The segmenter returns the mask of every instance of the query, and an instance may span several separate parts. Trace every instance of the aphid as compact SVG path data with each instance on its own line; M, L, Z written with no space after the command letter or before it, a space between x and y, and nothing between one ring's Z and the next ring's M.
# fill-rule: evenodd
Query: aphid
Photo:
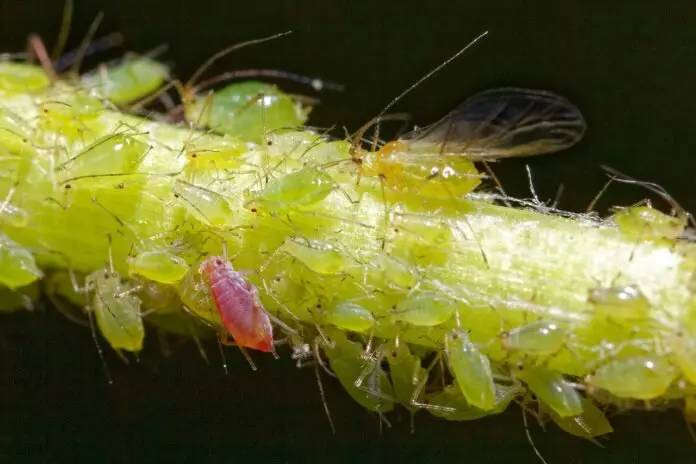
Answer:
M304 168L270 181L256 196L255 201L274 209L301 209L311 207L322 201L336 188L336 184L332 177L323 171L315 168Z
M567 333L556 324L543 321L537 321L513 329L501 335L501 339L504 349L508 351L515 351L534 356L546 356L556 354L563 346L567 337Z
M228 169L237 169L244 166L244 162L240 157L249 151L248 145L236 137L228 136L221 137L219 136L212 137L208 134L204 134L196 137L192 140L184 142L184 149L187 159L187 169L195 171L220 171Z
M204 223L216 227L223 227L232 223L235 216L234 212L227 197L215 191L180 180L176 180L173 190L173 194L175 198L180 200L189 214Z
M325 312L324 316L327 322L339 328L360 333L365 332L372 328L375 323L375 319L370 311L356 303L345 301L334 306Z
M47 74L41 67L31 64L7 61L0 61L0 91L11 93L32 93L40 91L46 88L50 85L50 80Z
M581 139L586 129L586 124L579 110L566 99L550 92L517 88L499 88L481 92L471 97L440 120L429 126L411 131L393 142L386 144L380 151L356 159L362 176L379 176L389 188L431 198L456 198L470 193L480 182L481 177L472 162L479 161L491 161L503 158L547 154L569 148Z
M238 346L270 353L273 349L273 330L269 316L261 304L256 288L244 278L242 274L234 270L230 262L219 256L210 256L200 265L200 273L206 276L209 283L214 302L225 328L231 335Z
M420 395L417 392L414 399L414 393L417 387L427 376L427 371L421 366L421 358L413 354L407 344L400 341L398 337L392 347L386 347L386 356L389 366L389 376L391 380L396 400L413 413L420 409L412 403L422 403L422 398L425 392L422 389Z
M484 411L492 410L496 405L496 390L489 358L481 352L471 341L468 334L463 330L458 328L447 333L445 337L445 351L449 367L462 393L468 404Z
M32 253L14 241L4 234L0 234L0 284L4 285L12 289L14 289L28 285L37 280L43 277L43 273L38 267Z
M396 308L390 312L392 320L407 323L415 326L426 327L431 327L439 325L451 319L455 311L455 307L451 301L436 293L421 293L407 298L398 304Z
M452 421L466 421L478 419L503 412L513 400L519 396L524 390L518 385L513 385L509 386L500 384L496 384L495 399L495 406L491 409L486 411L471 405L464 397L461 390L458 385L447 385L442 391L426 395L427 403L433 407L425 407L432 415Z
M133 294L135 289L129 285L122 282L121 276L111 268L96 271L87 277L87 289L93 289L94 293L88 309L94 313L101 333L115 350L123 350L136 352L142 349L145 334L144 327L140 310L141 302L139 298Z
M129 273L142 276L152 281L167 284L171 284L180 281L187 273L189 269L188 263L182 258L166 250L152 250L141 252L134 256L127 259L129 267Z
M583 413L581 397L574 387L566 381L562 374L551 370L543 366L531 366L520 364L515 367L514 372L515 377L523 381L528 387L537 397L541 401L562 418L578 416Z
M609 318L616 321L624 321L644 319L649 316L651 307L649 302L638 287L634 285L628 285L624 286L600 287L591 289L588 294L588 301L593 304L598 315Z
M639 356L623 359L616 359L600 367L592 374L587 377L586 382L589 387L603 389L620 398L628 398L648 400L660 397L665 393L677 376L677 371L666 358L655 356Z
M306 122L309 110L289 95L283 92L273 85L254 81L248 81L229 85L207 97L198 97L192 102L184 102L186 119L194 123L199 127L208 127L219 133L235 135L257 143L262 141L265 133L276 129L301 126Z
M333 246L326 244L314 243L310 246L302 244L292 239L287 239L277 251L287 253L302 262L311 270L319 274L328 275L338 274L345 271L350 268L353 264L351 260Z
M608 434L613 432L613 428L603 412L589 399L582 397L580 399L582 407L582 414L570 417L561 417L554 410L549 410L549 414L552 420L563 430L571 434L591 441L597 444L596 437Z
M97 185L103 183L102 176L112 176L116 173L121 174L130 174L136 171L143 159L150 149L148 145L132 136L125 133L104 136L78 154L59 165L56 170L68 178L70 183L78 181L82 184Z
M684 216L671 216L663 213L649 206L637 206L623 209L615 214L612 218L614 222L624 234L632 236L640 240L656 240L663 239L674 240L683 234L687 224L687 218Z
M84 86L100 97L118 105L135 101L158 90L169 77L169 69L163 64L144 56L126 58L114 66L102 66L95 72L83 75L81 79Z
M343 387L355 401L368 410L383 413L391 411L394 407L393 392L387 375L378 363L371 359L365 359L363 346L359 343L348 340L343 333L331 331L329 332L332 342L331 346L324 346L324 351L329 361L330 367ZM361 386L356 386L356 379L364 378Z

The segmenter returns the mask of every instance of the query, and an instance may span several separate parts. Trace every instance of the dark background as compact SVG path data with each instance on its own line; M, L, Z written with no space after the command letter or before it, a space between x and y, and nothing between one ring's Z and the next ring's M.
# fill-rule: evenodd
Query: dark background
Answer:
M101 32L121 31L126 37L125 49L143 52L163 43L170 44L165 58L176 64L176 75L188 78L203 60L227 45L292 29L292 36L233 53L211 71L271 67L328 79L348 86L343 93L324 92L311 122L317 125L339 124L354 129L373 116L396 95L484 30L491 32L482 42L403 99L393 110L410 112L418 124L432 122L473 92L504 84L549 89L567 96L583 110L590 128L584 141L569 152L530 161L541 198L550 198L561 183L567 187L560 206L582 212L607 178L598 166L604 163L640 179L659 183L691 210L696 211L692 177L696 165L693 123L696 110L696 10L686 1L454 1L216 1L77 0L71 45L75 47L99 9L106 13ZM332 379L324 378L328 401L338 428L333 436L325 419L312 369L297 370L291 362L256 357L260 370L253 374L237 351L226 351L231 374L225 376L215 343L206 345L211 365L204 363L192 343L174 350L173 356L163 357L153 336L139 363L124 364L109 352L105 358L115 384L109 386L89 332L44 305L37 312L4 316L0 328L0 457L8 462L98 459L102 462L184 461L241 462L538 462L526 438L519 408L511 407L504 415L468 423L447 423L422 412L416 418L416 433L411 436L406 413L390 415L393 427L380 432L378 419L359 408ZM548 462L696 462L696 448L679 413L630 413L614 419L615 430L603 449L550 428L530 427L537 446ZM0 50L21 51L29 32L38 32L52 45L58 33L62 1L0 0ZM496 168L510 192L527 196L524 160L511 160ZM599 210L644 199L646 192L630 186L614 186L598 205Z

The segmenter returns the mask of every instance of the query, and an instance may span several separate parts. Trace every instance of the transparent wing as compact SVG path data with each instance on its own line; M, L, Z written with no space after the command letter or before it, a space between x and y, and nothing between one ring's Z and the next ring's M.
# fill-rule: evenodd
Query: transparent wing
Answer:
M471 97L440 120L429 126L417 129L399 138L405 145L407 153L440 154L453 154L465 156L473 160L492 160L500 158L546 154L565 149L577 143L583 136L586 129L586 123L580 111L565 98L550 92L518 88L498 88L481 92Z

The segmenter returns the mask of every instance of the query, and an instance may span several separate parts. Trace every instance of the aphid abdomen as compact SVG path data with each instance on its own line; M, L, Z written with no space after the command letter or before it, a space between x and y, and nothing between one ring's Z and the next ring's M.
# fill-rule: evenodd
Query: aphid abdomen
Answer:
M561 417L571 417L580 415L583 411L582 403L580 396L573 386L566 382L562 374L551 370L543 366L523 366L521 365L516 368L515 376L522 380L537 397L553 410Z
M496 389L494 384L490 362L487 356L480 352L470 340L467 334L461 330L457 330L448 334L445 339L445 349L450 369L457 382L462 393L469 404L485 411L493 409L496 404Z

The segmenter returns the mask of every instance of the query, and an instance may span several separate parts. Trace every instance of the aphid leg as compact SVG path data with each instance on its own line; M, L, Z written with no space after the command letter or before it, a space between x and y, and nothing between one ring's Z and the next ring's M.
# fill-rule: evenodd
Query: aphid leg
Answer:
M85 56L90 43L95 35L104 16L103 12L99 12L91 24L76 53L76 57L69 71L74 76L78 76L79 74L80 67Z
M540 459L543 464L547 464L546 460L543 457L537 448L534 443L529 429L527 417L527 412L524 406L519 409L521 409L525 431L526 436L536 456Z
M218 342L218 346L221 357L221 358L223 365L223 369L225 373L225 375L228 375L228 369L226 359L224 352L223 345L224 344L223 339L226 339L227 335L226 333L219 335L217 340Z
M99 342L93 317L91 303L88 297L87 301L87 305L85 309L88 315L88 318L93 340L99 357L102 363L103 368L108 381L109 385L113 385L113 380L105 360L104 356L103 351Z
M314 369L318 387L322 401L323 407L333 434L337 433L336 431L332 416L329 409L320 375L319 368L320 363L326 370L326 368L320 360L319 362L314 364Z
M60 30L54 47L51 54L52 61L57 61L65 48L68 39L74 12L74 0L65 0L62 14Z
M44 44L42 39L37 34L32 34L28 36L27 53L27 57L36 57L44 71L52 82L57 82L58 77Z

